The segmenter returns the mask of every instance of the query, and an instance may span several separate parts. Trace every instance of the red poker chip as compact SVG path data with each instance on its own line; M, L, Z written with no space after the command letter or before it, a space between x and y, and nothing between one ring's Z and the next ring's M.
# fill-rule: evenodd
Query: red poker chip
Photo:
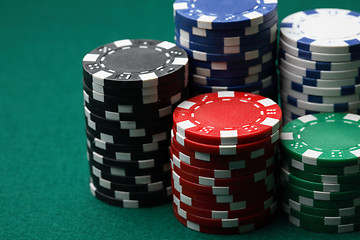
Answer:
M200 171L204 169L207 172L202 174L215 174L215 172L226 174L232 174L235 176L243 176L251 174L265 169L273 165L275 161L274 155L268 156L270 157L266 159L256 160L243 161L245 160L235 161L230 162L218 163L208 162L190 157L184 154L177 149L176 150L175 144L170 146L170 151L171 157L175 164L179 167L178 161L188 164L184 167L189 166L189 170L193 170L192 166L193 167L202 169Z
M245 176L232 178L216 178L204 177L200 175L195 175L182 170L182 169L177 167L170 158L172 170L184 179L191 182L201 185L208 186L235 186L251 184L255 183L268 177L274 174L275 164L270 167L259 172Z
M254 167L253 170L247 169L230 169L228 168L224 169L204 168L188 164L183 161L179 159L179 152L174 153L176 150L172 147L170 148L171 160L175 166L190 174L202 176L204 177L228 179L233 178L247 177L250 175L261 172L268 168L272 167L275 163L274 162L274 158L273 156L268 159L260 164L255 162L260 165L259 169ZM196 161L191 158L187 158L191 162ZM207 164L209 163L204 162Z
M200 224L204 226L214 227L221 228L233 228L251 224L267 219L272 216L276 209L276 204L278 203L275 203L269 208L256 213L250 216L236 218L230 219L215 219L207 218L193 214L182 209L177 205L174 203L172 204L177 207L177 211L180 216L189 221Z
M249 232L253 231L265 225L270 222L271 218L265 219L262 221L258 221L258 222L243 226L234 228L222 228L210 227L192 222L181 217L178 213L176 205L173 204L173 211L175 216L180 223L189 228L195 231L212 234L220 234L224 235L237 234Z
M282 112L279 106L272 100L256 94L228 91L210 93L197 96L180 103L175 110L173 114L173 120L176 131L187 138L193 141L209 144L224 145L244 144L262 139L274 134L278 131L281 125Z
M213 219L225 219L243 217L249 216L261 211L268 209L274 202L274 197L272 196L259 204L258 205L243 209L239 210L225 210L221 211L217 210L210 210L196 207L188 205L185 203L181 201L175 196L173 196L173 202L178 206L186 211L198 216L200 216Z
M247 152L256 151L263 148L268 146L277 144L279 140L279 135L280 131L279 130L273 134L255 142L251 142L243 144L231 145L213 145L196 142L189 139L183 136L179 133L172 129L172 134L174 134L174 137L172 137L172 141L176 140L180 144L187 148L192 149L190 150L206 153L218 155L240 155L243 151Z
M179 192L172 181L172 190L173 196L175 196L183 202L188 205L198 208L208 210L228 211L229 210L241 210L259 205L267 199L271 197L275 196L276 191L273 189L267 193L249 196L232 196L234 201L230 202L226 202L222 201L225 197L200 194L191 192L183 188L183 192Z
M259 149L260 150L245 152L247 151L242 151L241 154L237 155L218 155L200 152L191 150L185 147L176 141L172 141L172 145L176 147L179 151L185 154L190 157L208 162L220 163L236 161L243 160L254 160L268 158L273 155L274 155L276 149L274 145L269 145Z
M266 192L272 189L274 185L275 180L273 175L271 175L264 180L251 184L242 185L234 186L206 186L190 182L186 180L180 176L174 171L172 171L172 180L179 185L184 188L191 189L191 191L197 192L203 194L213 195L217 196L226 195L248 195L254 193L262 192Z

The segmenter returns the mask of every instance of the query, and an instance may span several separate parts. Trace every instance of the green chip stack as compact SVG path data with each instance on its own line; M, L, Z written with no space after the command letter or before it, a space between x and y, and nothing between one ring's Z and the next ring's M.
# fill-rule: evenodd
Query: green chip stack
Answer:
M287 124L283 129L281 136L281 156L282 160L281 177L283 208L292 224L311 231L327 233L340 233L356 231L360 229L360 115L341 113L323 113L303 116Z

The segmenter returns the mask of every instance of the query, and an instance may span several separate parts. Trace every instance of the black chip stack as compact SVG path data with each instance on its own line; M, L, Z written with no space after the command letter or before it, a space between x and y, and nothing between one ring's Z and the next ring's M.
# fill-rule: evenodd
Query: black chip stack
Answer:
M170 170L168 148L170 144L170 130L172 126L172 110L187 96L187 86L188 60L186 52L171 42L151 40L120 40L99 47L84 56L83 63L83 83L84 107L86 120L87 150L90 169L90 190L95 197L109 204L126 208L135 208L150 207L171 201Z

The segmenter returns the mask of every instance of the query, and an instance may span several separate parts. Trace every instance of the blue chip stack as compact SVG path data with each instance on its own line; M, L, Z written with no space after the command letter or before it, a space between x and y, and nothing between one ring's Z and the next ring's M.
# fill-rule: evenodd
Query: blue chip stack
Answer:
M281 22L280 31L280 64L282 107L283 111L284 123L285 123L304 115L325 112L347 112L359 114L360 110L360 61L360 13L348 10L336 9L316 9L295 13L287 17Z
M187 52L190 59L189 70L189 75L191 82L192 95L221 91L239 91L256 93L272 99L277 99L277 83L275 62L276 58L277 32L278 17L277 12L277 0L229 0L225 1L211 0L177 0L173 3L175 22L175 34L176 44L181 47Z

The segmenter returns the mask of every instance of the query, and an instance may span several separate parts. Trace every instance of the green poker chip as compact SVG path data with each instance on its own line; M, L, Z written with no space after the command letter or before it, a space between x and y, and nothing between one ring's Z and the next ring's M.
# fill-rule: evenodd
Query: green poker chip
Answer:
M351 191L343 192L332 192L314 191L299 187L293 184L288 182L282 176L281 181L281 183L284 188L288 191L295 193L308 198L316 200L329 201L337 201L355 199L360 198L360 190Z
M344 208L359 207L360 205L360 198L351 199L338 201L316 200L315 199L303 196L300 194L298 194L288 191L284 188L283 187L281 192L282 198L290 199L304 205L311 207L326 209L337 209Z
M340 225L356 223L360 223L360 215L346 216L331 217L327 216L319 216L311 214L301 212L294 209L290 208L287 204L283 203L283 208L286 208L288 213L289 213L293 216L304 221L308 221L316 224L325 225Z
M307 217L304 218L303 215L305 214L294 214L294 211L291 211L286 204L283 204L283 208L288 218L289 222L296 226L310 231L324 233L348 233L360 230L360 222L356 222L343 224L333 225L329 225L321 224L313 222ZM299 218L299 215L303 216Z
M332 167L320 166L316 166L309 164L303 162L290 157L286 152L282 151L281 156L281 160L284 162L288 163L288 165L299 170L309 173L319 174L334 175L346 175L359 174L360 172L360 165L356 164L357 165L345 166Z
M360 190L359 186L356 184L333 184L321 183L313 182L299 178L295 176L285 169L281 167L281 174L284 179L288 182L295 185L296 186L310 190L316 191L331 192L340 192L353 191Z
M317 114L302 116L284 126L281 135L281 144L284 152L290 157L308 165L315 166L351 166L360 164L360 116L355 114L345 113L323 113Z
M308 206L300 203L284 196L283 195L282 200L282 201L287 204L290 208L303 213L319 216L328 217L337 217L352 216L356 215L360 221L360 206L352 207L340 208L334 209L320 208Z
M285 162L283 162L283 168L295 176L299 178L306 180L320 183L337 184L353 184L357 186L359 186L360 182L360 173L348 175L333 175L317 174L308 172L289 166L289 164Z

